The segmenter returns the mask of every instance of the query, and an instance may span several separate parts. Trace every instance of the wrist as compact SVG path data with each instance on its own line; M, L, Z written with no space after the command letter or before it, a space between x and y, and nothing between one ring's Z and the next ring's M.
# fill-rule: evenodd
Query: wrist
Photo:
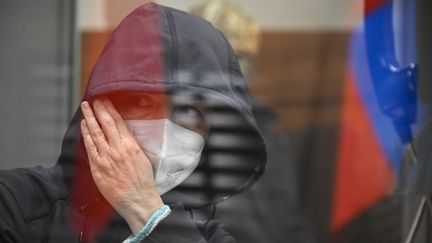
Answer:
M171 208L167 205L163 205L162 207L158 208L158 210L154 213L152 215L144 227L142 227L138 233L135 233L130 236L124 241L122 242L127 243L136 243L140 242L152 233L152 232L162 220L164 220L171 212Z
M130 209L128 214L124 217L128 224L133 234L137 234L148 221L153 214L160 208L165 204L163 202L159 195L156 196L151 198L147 198L150 199L146 203L133 205Z

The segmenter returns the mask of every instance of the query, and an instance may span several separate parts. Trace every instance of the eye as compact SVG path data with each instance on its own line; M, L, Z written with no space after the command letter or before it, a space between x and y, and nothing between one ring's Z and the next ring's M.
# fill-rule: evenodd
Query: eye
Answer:
M168 105L165 98L165 94L150 94L142 92L115 92L108 94L108 98L112 102L114 106L124 119L135 120L135 119L142 120L158 119L167 118L168 114Z
M179 106L175 107L172 113L172 118L176 123L180 125L191 126L197 126L203 123L203 118L202 114L199 110L192 106L188 105L181 105L183 106Z

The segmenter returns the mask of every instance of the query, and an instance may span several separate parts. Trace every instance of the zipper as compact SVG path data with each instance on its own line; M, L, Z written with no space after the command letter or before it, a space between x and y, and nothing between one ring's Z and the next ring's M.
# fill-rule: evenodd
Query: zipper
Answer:
M84 232L82 230L80 233L79 239L79 243L83 243L84 241L83 240L83 236Z
M85 235L86 233L87 223L89 215L89 214L88 210L90 209L99 202L98 196L91 201L84 205L80 207L80 210L82 214L85 214L83 227L79 235L79 243L83 243L86 242Z
M85 217L83 227L79 235L79 243L84 243L85 241L85 236L87 225L88 215L87 211Z

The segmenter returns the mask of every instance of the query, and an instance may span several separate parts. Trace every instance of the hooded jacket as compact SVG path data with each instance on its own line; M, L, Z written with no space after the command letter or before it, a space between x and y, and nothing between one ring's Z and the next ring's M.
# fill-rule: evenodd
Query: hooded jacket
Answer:
M193 220L188 210L212 204L223 200L250 187L263 174L266 157L264 143L255 123L246 85L233 50L223 35L209 23L198 17L153 3L141 6L128 15L115 30L93 69L83 100L91 101L95 96L117 91L162 92L169 95L184 94L200 97L207 110L206 119L209 135L199 165L185 181L162 197L165 203L171 205L172 211L143 242L234 242L233 238L214 221L200 222ZM75 113L64 137L60 156L55 166L51 168L16 169L0 172L0 242L121 242L131 234L129 227L104 199L93 182L79 127L82 116L79 108Z

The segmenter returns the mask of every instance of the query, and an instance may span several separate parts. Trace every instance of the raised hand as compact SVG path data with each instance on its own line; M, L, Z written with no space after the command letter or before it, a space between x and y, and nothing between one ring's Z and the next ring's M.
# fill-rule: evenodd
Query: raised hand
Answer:
M81 103L81 108L84 118L81 122L81 130L88 157L93 178L99 190L105 198L111 205L128 223L135 235L145 224L149 218L163 203L155 187L152 165L130 132L120 115L108 99L96 99L93 103L93 110L90 106L89 103L85 101Z

